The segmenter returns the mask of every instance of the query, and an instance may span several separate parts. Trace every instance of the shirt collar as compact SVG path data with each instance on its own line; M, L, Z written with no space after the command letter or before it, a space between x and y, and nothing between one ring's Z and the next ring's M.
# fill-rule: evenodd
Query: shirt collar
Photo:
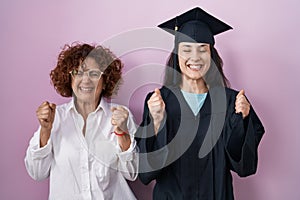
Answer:
M100 102L95 111L93 112L97 112L102 109L106 115L107 114L110 112L110 107L106 99L105 98L101 98ZM77 112L75 105L75 101L74 103L75 100L73 96L72 99L68 104L67 107L67 111L69 111L73 109L73 110Z
M105 98L101 98L100 102L98 106L95 111L96 112L101 109L104 111L105 115L106 115L110 112L110 108L109 104Z
M67 109L65 110L70 111L72 109L76 110L74 102L74 98L72 96L72 99L68 104L66 107Z

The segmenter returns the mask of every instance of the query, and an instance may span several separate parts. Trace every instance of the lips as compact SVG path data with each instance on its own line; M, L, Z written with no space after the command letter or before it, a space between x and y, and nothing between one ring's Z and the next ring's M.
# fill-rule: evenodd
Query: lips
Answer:
M93 87L79 87L79 89L83 92L92 92L93 91Z
M197 65L190 64L186 65L189 66L187 67L193 70L199 70L204 66L202 65Z

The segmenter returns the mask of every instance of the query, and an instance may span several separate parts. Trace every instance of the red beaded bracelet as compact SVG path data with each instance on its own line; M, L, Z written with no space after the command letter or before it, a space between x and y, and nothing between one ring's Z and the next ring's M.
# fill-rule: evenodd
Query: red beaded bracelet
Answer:
M120 133L120 134L115 131L113 132L111 132L118 136L122 136L128 133L126 132L124 132Z

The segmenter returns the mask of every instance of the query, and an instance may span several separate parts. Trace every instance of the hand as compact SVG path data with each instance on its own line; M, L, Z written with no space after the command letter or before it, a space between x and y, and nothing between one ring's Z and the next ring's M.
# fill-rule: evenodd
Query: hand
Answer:
M41 126L40 135L40 147L42 147L46 145L48 140L50 137L50 135L52 127L54 121L56 105L52 103L50 103L46 101L47 102L43 102L38 108L36 112L36 115L38 119Z
M114 131L116 131L118 133L127 132L128 130L127 123L129 114L128 110L121 106L117 106L119 107L113 107L111 108L112 114L111 123L114 127Z
M147 103L148 105L149 111L154 121L155 134L156 133L157 133L159 127L162 120L163 120L165 111L165 104L163 100L159 89L156 88L154 92L150 98Z
M124 107L120 106L116 107L112 107L111 109L112 113L111 123L114 127L114 132L118 133L119 134L123 134L121 133L126 132L128 133L128 129L127 124L129 113ZM122 150L122 151L126 151L130 146L131 144L131 140L129 134L125 134L126 135L118 136L117 138L119 145Z
M236 97L235 106L235 112L238 113L242 113L243 119L249 115L250 108L250 104L247 100L245 96L245 91L243 90L241 90Z
M51 131L54 120L56 105L52 103L50 103L46 101L47 102L43 102L38 108L36 112L36 115L42 128Z

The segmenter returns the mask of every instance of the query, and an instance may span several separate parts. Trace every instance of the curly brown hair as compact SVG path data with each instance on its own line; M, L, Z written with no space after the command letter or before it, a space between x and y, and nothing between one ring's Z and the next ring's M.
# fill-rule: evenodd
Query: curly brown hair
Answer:
M96 63L100 66L100 70L104 72L103 76L102 74L103 79L104 87L102 91L101 96L109 98L118 91L121 79L123 64L108 48L103 47L99 45L98 46L87 44L74 43L70 45L66 44L63 48L59 55L56 67L51 71L50 75L51 81L55 89L61 96L66 97L71 97L73 93L71 85L72 77L71 79L70 71L78 69L80 65L87 57L95 59Z

